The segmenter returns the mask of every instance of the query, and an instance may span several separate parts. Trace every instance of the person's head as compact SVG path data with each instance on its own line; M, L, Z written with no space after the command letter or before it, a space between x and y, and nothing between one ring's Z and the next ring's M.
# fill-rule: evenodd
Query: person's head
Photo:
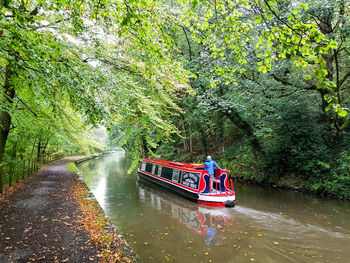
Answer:
M207 156L207 159L211 159L211 156Z

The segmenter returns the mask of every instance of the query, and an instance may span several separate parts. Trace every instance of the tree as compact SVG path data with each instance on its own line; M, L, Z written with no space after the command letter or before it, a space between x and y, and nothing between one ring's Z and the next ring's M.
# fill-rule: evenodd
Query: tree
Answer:
M237 77L245 73L247 69L247 56L256 46L255 53L260 72L267 73L278 60L288 58L305 73L305 78L313 80L314 85L322 94L327 104L326 110L333 109L342 120L342 124L338 126L340 130L345 128L348 122L346 109L340 105L336 92L336 85L328 73L330 69L329 62L327 67L326 56L338 48L337 41L326 37L324 28L318 28L317 24L312 21L304 21L301 17L309 7L303 3L292 3L292 1L268 1L264 0L252 2L248 1L216 1L212 4L208 1L193 1L191 7L186 8L188 19L186 24L190 29L195 40L209 47L209 52L212 57L220 61L213 71L220 77L212 80L212 87L223 82L227 85L236 82ZM345 6L343 1L339 1L339 7L342 11Z
M51 110L50 114L59 115L64 104L71 102L73 107L86 113L91 122L95 122L103 114L103 110L96 101L95 97L98 93L98 87L101 82L93 72L92 67L75 54L79 50L78 45L71 42L64 41L64 34L78 34L82 29L83 17L81 13L89 9L88 3L80 2L71 3L63 1L57 1L48 3L41 1L4 1L0 8L0 22L1 33L0 38L2 77L1 101L3 105L0 110L0 163L2 163L5 150L5 146L13 121L13 115L18 104L29 109L33 109L41 106L37 100L44 100ZM1 171L0 174L0 186L1 184Z
M164 33L160 42L154 42L161 31L157 22L153 17L154 12L161 18L162 11L159 6L144 0L142 5L137 1L121 3L94 1L48 1L2 1L0 12L0 39L2 79L0 118L0 163L2 163L9 132L14 128L13 124L16 113L24 108L39 118L55 120L66 118L66 109L71 108L81 113L85 122L93 125L101 123L107 126L112 125L115 121L126 124L126 127L133 127L134 123L143 122L146 126L157 125L155 141L145 132L147 144L155 143L163 136L176 129L168 122L163 121L164 114L170 114L168 107L176 107L171 97L176 90L183 89L187 86L184 80L184 72L178 62L172 59L167 50L172 42ZM42 141L39 142L37 146L42 149ZM150 9L144 9L144 3Z

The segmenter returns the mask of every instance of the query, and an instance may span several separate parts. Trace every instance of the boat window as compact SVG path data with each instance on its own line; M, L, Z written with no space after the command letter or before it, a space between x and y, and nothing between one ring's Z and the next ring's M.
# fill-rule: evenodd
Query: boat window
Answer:
M151 173L152 172L152 168L153 164L151 163L146 163L146 167L145 171Z
M182 184L185 186L189 187L193 189L198 189L199 185L200 173L197 173L184 171L182 177Z
M141 162L141 170L145 171L146 167L146 163L145 162Z
M159 165L155 165L155 170L153 174L156 175L158 175L158 169L160 166Z
M160 177L161 177L162 170L162 166L159 166L157 175Z
M172 180L173 168L166 167L162 167L162 171L161 176L162 177L169 180Z
M177 182L179 182L180 174L180 170L174 169L173 172L172 177L172 181L179 183Z
M152 174L155 174L155 170L156 166L154 163L152 166Z

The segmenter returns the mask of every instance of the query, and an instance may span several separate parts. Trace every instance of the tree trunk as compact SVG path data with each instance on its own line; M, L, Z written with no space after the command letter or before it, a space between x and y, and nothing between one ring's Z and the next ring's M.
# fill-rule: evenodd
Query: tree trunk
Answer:
M223 156L225 156L225 154L224 149L225 151L224 142L224 127L224 115L220 113L217 119L217 124L216 126L218 127L217 132L217 137L220 145L220 149L222 153Z
M201 127L201 124L198 128L198 129L200 133L200 140L204 149L205 155L207 156L209 155L208 140L208 136L205 130L205 128Z
M0 193L2 192L3 186L3 158L4 156L6 143L10 129L11 123L11 117L8 112L9 111L0 111ZM3 87L4 89L4 93L6 96L6 100L7 104L12 105L14 96L15 96L15 92L13 88L10 83L10 77L11 77L13 73L11 70L9 64L6 68L4 79L4 83Z
M5 147L9 131L11 123L11 119L10 115L6 112L4 111L0 111L0 193L2 192L3 184L3 160L5 149Z
M30 154L30 159L34 158L33 157L34 149L36 144L36 140L38 139L35 138L32 148L31 155Z
M230 113L226 112L223 113L247 136L250 138L250 144L253 150L254 155L256 160L258 161L263 154L264 156L264 151L258 138L255 136L254 131L250 124L245 120L241 118L242 117L238 114L232 111Z
M189 128L189 145L190 157L190 161L193 162L193 147L192 134L191 125Z
M46 149L48 145L49 141L51 137L52 136L49 136L45 143L42 145L41 156L44 156L46 151Z
M337 58L338 54L336 50L330 49L327 54L323 54L322 56L326 63L326 69L328 73L326 77L329 81L335 81L336 85L335 90L336 101L333 102L341 105L342 99L341 100L339 89L340 89L339 74L339 68ZM320 91L322 98L322 105L324 112L325 120L333 123L336 130L336 134L339 135L341 130L341 126L345 123L336 115L335 117L325 111L328 104L324 99L324 95L329 92L321 89ZM328 16L327 19L320 21L319 26L321 32L326 36L334 33L334 29L332 23L332 16ZM340 3L340 11L344 7L344 3L342 0ZM330 12L335 12L335 10L331 10ZM336 76L336 80L334 80L334 75Z
M216 108L216 110L220 112L225 116L239 128L250 140L250 144L252 148L254 156L257 162L258 161L259 161L262 156L266 154L265 153L261 144L258 138L254 135L254 130L250 123L245 120L236 112L232 109L229 110L221 108L217 102L216 105L214 104Z
M42 147L41 139L39 138L37 150L37 159L39 160L41 156L41 145Z

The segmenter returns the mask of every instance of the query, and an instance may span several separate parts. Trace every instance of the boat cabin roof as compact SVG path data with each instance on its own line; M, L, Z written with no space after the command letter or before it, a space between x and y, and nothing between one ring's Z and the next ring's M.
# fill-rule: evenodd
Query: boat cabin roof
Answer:
M151 158L147 158L142 160L145 162L147 162L165 166L169 166L178 168L179 169L191 169L200 170L204 169L204 165L200 164L192 164L184 163L173 161L166 160L162 159Z

